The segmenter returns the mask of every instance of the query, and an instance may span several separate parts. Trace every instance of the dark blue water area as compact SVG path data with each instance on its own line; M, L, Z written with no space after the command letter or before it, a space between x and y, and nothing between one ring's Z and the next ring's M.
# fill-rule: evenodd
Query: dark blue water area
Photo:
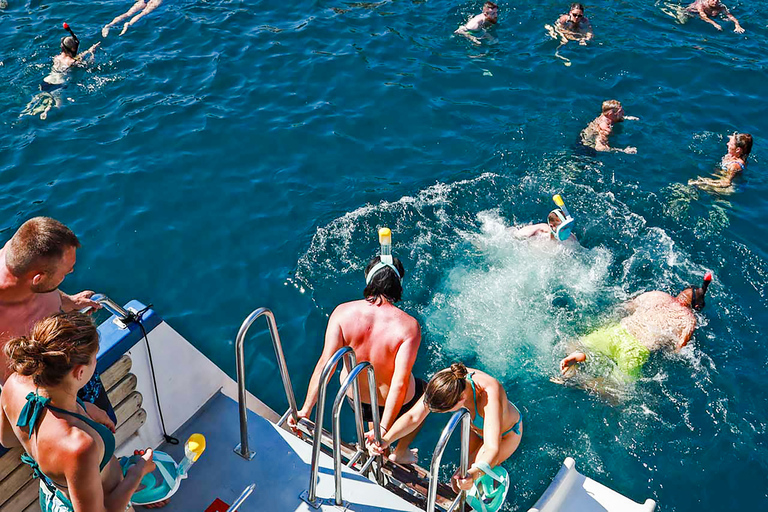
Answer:
M415 372L425 377L457 359L498 376L526 419L521 448L505 464L513 478L506 508L526 511L548 485L565 456L573 456L582 472L639 501L652 496L663 511L768 509L768 396L763 385L768 362L768 260L765 143L768 132L766 29L761 4L742 1L728 3L747 31L736 35L728 21L721 32L695 18L682 25L669 14L676 4L595 0L586 9L597 34L591 45L558 47L543 28L567 8L567 2L500 2L500 22L475 44L452 33L463 20L480 10L481 2L409 1L373 2L166 2L120 37L114 28L88 67L75 69L47 119L21 115L50 68L66 20L78 32L84 48L101 39L100 27L131 6L131 2L10 2L0 13L3 52L0 56L0 215L4 241L28 217L47 214L68 223L83 240L76 272L64 282L64 290L96 289L125 302L134 297L148 303L225 370L234 375L233 340L242 319L259 305L275 310L299 401L321 349L327 317L337 303L362 297L364 264L377 252L376 229L386 224L394 230L395 252L406 266L404 309L419 318L424 334ZM618 304L642 291L657 289L673 293L700 280L707 269L716 276L691 344L679 354L654 354L638 382L618 404L550 382L570 340L616 317ZM511 239L505 228L545 219L554 193L562 193L576 217L581 249ZM618 146L637 146L638 155L591 153L578 145L579 134L607 98L618 98L639 121L625 122L611 141ZM725 151L728 133L750 132L756 140L747 170L732 190L714 194L687 186L688 179L712 175ZM248 348L248 388L277 410L286 406L268 336L257 328ZM432 415L416 443L425 465L447 416ZM454 445L443 461L458 460Z

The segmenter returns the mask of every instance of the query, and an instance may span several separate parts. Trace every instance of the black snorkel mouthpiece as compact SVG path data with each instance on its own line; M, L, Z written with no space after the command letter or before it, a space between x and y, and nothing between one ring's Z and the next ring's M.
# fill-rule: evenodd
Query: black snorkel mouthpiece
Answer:
M705 296L708 288L712 280L712 272L707 272L704 277L701 288L691 287L692 295L691 307L697 310L701 310L705 305Z
M61 39L61 47L63 51L69 54L73 57L76 57L79 47L79 40L73 31L67 23L63 23L63 27L68 33L69 31L70 36L66 36Z

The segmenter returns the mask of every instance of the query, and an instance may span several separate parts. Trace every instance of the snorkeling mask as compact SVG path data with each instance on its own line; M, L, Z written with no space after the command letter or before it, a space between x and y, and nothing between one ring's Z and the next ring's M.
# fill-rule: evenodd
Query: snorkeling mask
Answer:
M693 309L700 310L705 306L705 296L708 287L712 280L712 272L707 272L704 277L702 285L700 288L690 287L692 294L691 306Z
M558 241L566 241L571 235L573 226L575 221L568 211L564 204L564 202L559 194L552 197L558 208L549 213L556 215L561 222L554 230L551 225L547 222L550 228L551 233Z
M391 229L384 227L378 231L380 245L381 249L380 254L380 262L373 266L366 276L366 285L370 284L371 281L377 272L384 268L389 268L393 270L398 279L402 280L402 277L394 264L391 249Z

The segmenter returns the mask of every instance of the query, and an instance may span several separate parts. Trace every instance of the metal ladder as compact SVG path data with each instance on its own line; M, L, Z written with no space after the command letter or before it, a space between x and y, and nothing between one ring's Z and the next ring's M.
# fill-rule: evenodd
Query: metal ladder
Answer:
M342 494L342 461L340 431L340 412L349 387L353 387L353 405L358 445L354 454L350 456L346 467L351 467L362 458L369 458L358 470L361 474L370 473L372 466L377 484L384 486L381 470L383 463L381 457L368 457L365 443L358 377L363 371L367 370L375 437L377 441L381 441L380 422L377 399L377 389L373 367L369 362L357 363L354 351L351 347L342 347L328 360L321 373L315 423L301 420L311 432L313 443L308 490L299 497L315 509L324 504L344 505ZM245 377L244 344L247 332L258 318L265 315L289 407L279 420L276 426L282 426L290 415L299 423L296 401L274 315L268 308L258 308L246 317L238 332L235 343L240 427L240 442L234 449L235 453L250 461L256 454L249 450ZM318 498L316 492L323 432L322 428L328 383L342 358L350 371L335 398L332 410L333 425L332 429L335 487L335 497L326 499ZM430 466L426 512L434 512L436 506L438 474L443 453L447 443L457 426L461 421L461 457L460 466L461 474L465 475L468 468L470 417L468 410L463 409L453 414L438 440ZM459 506L458 510L463 511L466 492L461 491L446 512L451 512ZM372 465L377 459L379 464Z

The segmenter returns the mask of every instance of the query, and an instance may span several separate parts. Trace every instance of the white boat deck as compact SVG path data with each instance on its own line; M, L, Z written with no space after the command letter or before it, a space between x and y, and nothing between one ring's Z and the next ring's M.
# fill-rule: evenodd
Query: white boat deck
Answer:
M243 512L256 511L316 511L298 497L307 488L309 482L311 446L249 410L248 419L250 447L257 455L249 462L234 453L233 449L239 442L238 407L236 401L218 392L196 415L173 434L181 441L179 445L162 445L159 449L168 453L178 461L183 458L183 442L193 433L202 433L207 439L207 449L190 470L188 479L183 481L179 490L163 510L167 512L203 512L217 498L230 505L248 485L255 483L255 490L238 509ZM343 473L343 500L349 503L347 510L366 512L419 511L419 509L353 471L346 469ZM333 459L324 453L321 455L317 495L322 498L332 498L334 494ZM335 507L324 505L321 510L339 510Z

